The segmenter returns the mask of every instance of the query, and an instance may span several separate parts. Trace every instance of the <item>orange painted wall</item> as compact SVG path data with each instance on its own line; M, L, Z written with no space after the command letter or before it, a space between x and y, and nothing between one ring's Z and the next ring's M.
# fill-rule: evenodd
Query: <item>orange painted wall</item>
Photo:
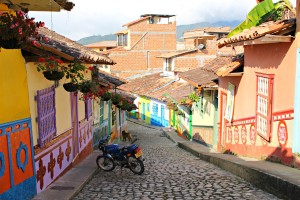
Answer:
M280 43L276 44L261 45L249 46L245 46L245 60L244 75L241 77L228 77L220 78L220 83L219 83L221 90L227 92L228 82L230 82L236 86L235 93L235 102L233 120L255 116L256 98L248 98L251 97L255 97L256 93L256 76L255 72L270 74L274 74L273 107L273 112L275 112L292 109L294 106L294 101L295 67L296 63L295 56L295 50L296 48L295 43Z

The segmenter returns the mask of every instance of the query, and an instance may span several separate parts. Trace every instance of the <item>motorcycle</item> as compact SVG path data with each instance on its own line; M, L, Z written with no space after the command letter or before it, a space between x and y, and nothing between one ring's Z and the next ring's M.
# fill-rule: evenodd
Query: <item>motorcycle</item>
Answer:
M110 138L110 135L105 138L100 140L98 144L98 149L103 153L99 155L96 160L97 166L101 169L105 171L110 171L114 170L116 166L121 166L121 168L126 167L124 168L128 168L134 173L140 175L144 172L143 154L142 150L138 145L134 144L133 143L137 140L135 140L130 144L132 145L122 147L118 144L109 144L108 146L108 142Z

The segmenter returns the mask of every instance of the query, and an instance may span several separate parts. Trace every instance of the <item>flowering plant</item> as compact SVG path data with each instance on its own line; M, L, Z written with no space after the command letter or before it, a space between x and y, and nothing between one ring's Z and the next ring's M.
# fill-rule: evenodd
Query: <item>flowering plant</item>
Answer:
M79 83L79 81L83 81L84 79L84 73L86 69L85 65L82 64L78 62L74 62L67 65L64 69L66 76L66 78L71 80L72 83Z
M46 79L51 80L59 80L63 78L65 74L65 67L63 63L60 59L58 59L53 56L50 56L46 58L42 57L38 58L37 69L38 72L43 71L43 73Z
M20 10L15 13L13 12L0 12L0 47L6 48L9 49L17 48L21 48L25 47L29 38L34 38L33 43L34 45L38 44L35 42L37 41L41 38L38 38L38 33L37 29L44 26L44 22L34 22L34 18L29 18L27 12L29 11L24 11Z

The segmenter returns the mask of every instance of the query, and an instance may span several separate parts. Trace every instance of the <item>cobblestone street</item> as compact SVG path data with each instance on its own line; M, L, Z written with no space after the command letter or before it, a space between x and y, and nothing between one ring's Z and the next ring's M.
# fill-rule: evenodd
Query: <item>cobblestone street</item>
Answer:
M141 175L135 175L128 169L121 170L118 165L113 172L105 172L101 170L82 190L74 199L77 200L96 199L124 199L128 200L135 199L161 199L163 200L172 199L258 199L262 200L269 199L277 199L276 197L252 186L238 177L228 172L224 171L213 165L203 161L189 153L177 147L175 144L165 137L162 137L162 131L158 129L153 129L129 122L129 131L139 139L136 143L142 147L144 154L145 162L145 172Z

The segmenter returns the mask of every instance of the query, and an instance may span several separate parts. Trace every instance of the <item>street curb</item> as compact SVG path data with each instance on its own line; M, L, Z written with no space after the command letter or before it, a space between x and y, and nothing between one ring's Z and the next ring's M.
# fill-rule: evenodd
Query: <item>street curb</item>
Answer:
M285 199L289 199L293 200L299 199L300 193L300 187L296 185L286 181L280 178L257 169L251 168L244 165L211 155L211 153L200 152L191 148L182 142L178 142L178 146L183 149L189 152L198 157L202 160L209 162L219 167L224 170L229 171L229 172L242 178L253 185L259 188L275 195L278 197Z
M87 183L101 170L98 168L96 168L88 177L85 181L81 183L81 185L77 188L76 189L70 197L69 200L70 200L80 193L80 192Z
M177 145L178 145L178 142L174 139L168 134L167 133L162 127L161 130L163 132L163 136L168 138L170 140Z

